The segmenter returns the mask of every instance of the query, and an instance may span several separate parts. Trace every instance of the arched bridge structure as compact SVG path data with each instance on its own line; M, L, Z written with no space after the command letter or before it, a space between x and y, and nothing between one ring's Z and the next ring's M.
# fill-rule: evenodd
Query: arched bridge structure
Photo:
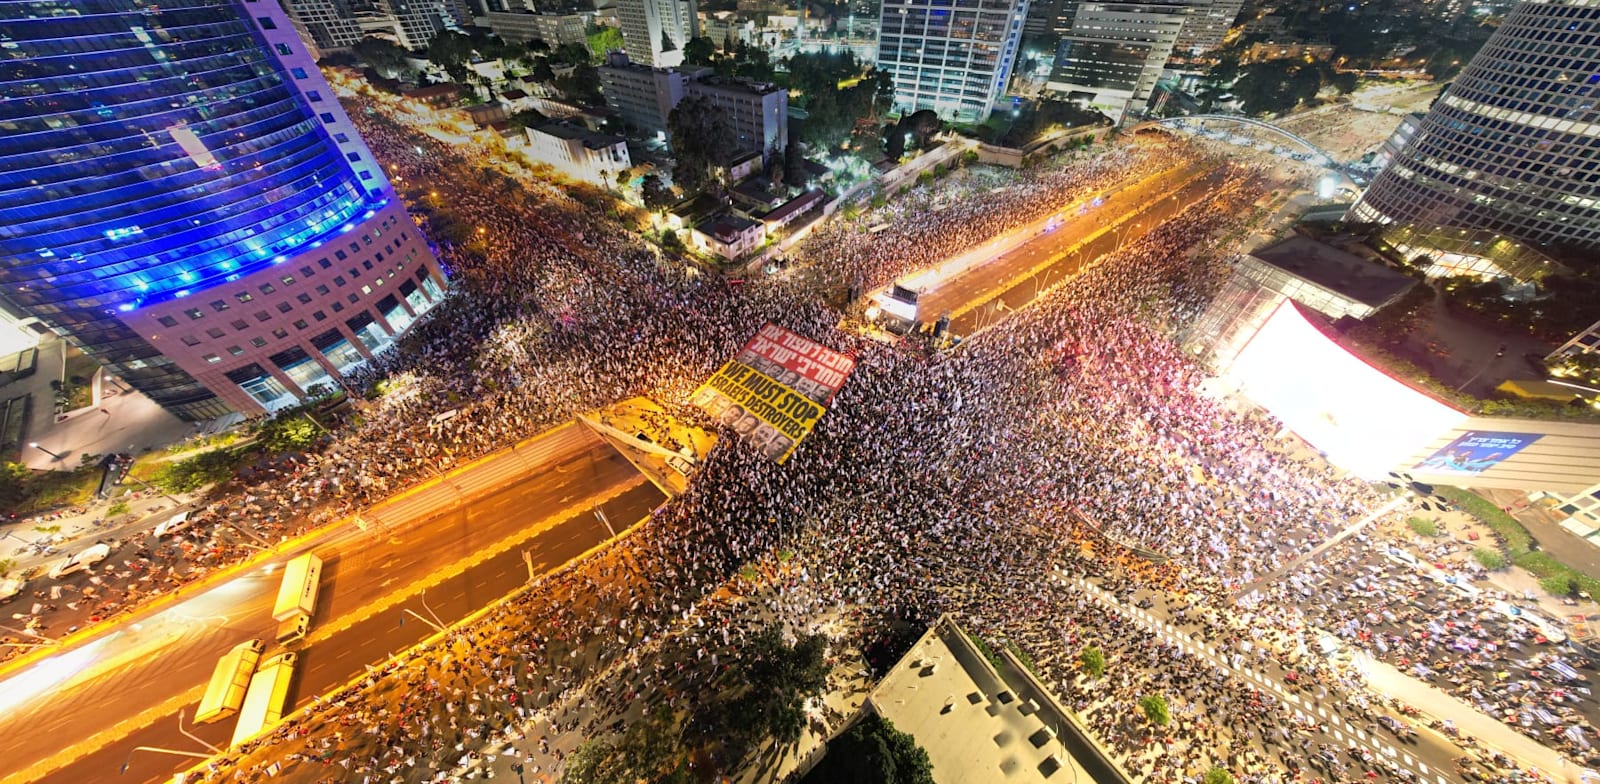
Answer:
M1124 129L1131 132L1158 126L1174 127L1192 123L1200 124L1213 122L1228 123L1249 126L1271 132L1281 138L1294 144L1313 156L1314 161L1324 166L1337 167L1338 163L1330 154L1311 142L1292 132L1267 122L1248 117L1231 115L1202 114L1172 117L1159 120L1142 122Z

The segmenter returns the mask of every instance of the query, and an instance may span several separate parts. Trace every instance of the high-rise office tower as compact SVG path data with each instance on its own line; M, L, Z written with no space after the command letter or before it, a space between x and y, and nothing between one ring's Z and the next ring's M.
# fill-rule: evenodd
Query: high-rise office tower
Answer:
M1077 4L1070 30L1063 35L1046 90L1102 111L1117 122L1144 110L1190 12L1190 4L1179 0L1151 0L1147 2L1102 2L1086 0Z
M308 40L321 52L352 48L364 36L349 0L285 0L284 5L292 21L301 31L302 38Z
M878 67L891 73L895 83L894 108L906 112L930 109L947 122L981 122L989 116L1006 88L1017 56L1029 0L884 0L881 4Z
M1208 2L1192 5L1174 44L1173 54L1180 56L1194 56L1203 55L1221 47L1228 32L1242 9L1243 0L1211 0Z
M1537 245L1569 244L1589 249L1600 248L1600 78L1600 5L1578 0L1574 2L1524 2L1516 6L1423 119L1419 130L1375 179L1347 215L1349 220L1483 230Z
M695 0L621 0L617 7L621 31L627 53L631 61L655 67L675 67L683 63L683 48L690 39L699 35L699 22Z
M279 3L238 0L0 0L0 20L10 55L0 63L0 189L0 288L9 306L53 329L138 390L181 417L198 420L233 411L259 413L301 398L319 384L330 385L381 350L443 296L439 265L321 75Z

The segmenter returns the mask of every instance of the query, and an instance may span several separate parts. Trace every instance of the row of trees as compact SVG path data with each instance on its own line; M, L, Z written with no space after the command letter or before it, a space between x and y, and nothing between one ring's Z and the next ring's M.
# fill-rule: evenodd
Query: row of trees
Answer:
M849 50L841 52L827 51L797 54L785 61L790 89L799 94L795 101L808 114L803 129L803 141L817 148L834 148L848 140L860 125L876 125L892 106L894 93L893 79L888 72L864 66Z
M1330 87L1342 94L1353 92L1358 85L1358 78L1355 72L1335 70L1329 63L1308 63L1297 61L1272 61L1240 66L1237 49L1224 52L1208 72L1197 94L1203 113L1212 111L1221 98L1230 93L1241 102L1243 111L1251 115L1286 112L1313 101L1324 87Z

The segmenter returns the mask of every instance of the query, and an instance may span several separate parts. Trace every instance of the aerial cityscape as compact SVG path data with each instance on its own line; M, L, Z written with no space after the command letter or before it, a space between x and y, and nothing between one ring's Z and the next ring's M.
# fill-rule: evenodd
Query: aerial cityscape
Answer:
M1600 0L97 0L0 1L0 784L118 782L709 784L1600 782L1600 199Z

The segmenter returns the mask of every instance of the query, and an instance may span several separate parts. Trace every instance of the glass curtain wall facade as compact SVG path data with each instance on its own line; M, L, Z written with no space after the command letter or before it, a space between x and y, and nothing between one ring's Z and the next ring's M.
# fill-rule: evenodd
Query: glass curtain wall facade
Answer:
M206 418L229 410L213 393L120 319L119 315L245 278L328 236L385 202L380 189L368 190L308 102L255 25L276 30L271 15L254 22L245 4L227 0L0 0L0 96L0 230L0 284L12 301L68 338L143 393L184 418Z
M1014 65L1029 4L1028 0L883 0L881 7L878 67L890 72L895 82L894 108L907 113L929 109L948 122L977 123L986 120L1005 90Z
M1525 2L1517 5L1423 119L1420 129L1377 177L1346 217L1351 220L1486 231L1541 246L1569 245L1588 250L1600 248L1600 56L1600 1L1585 0L1578 2Z

